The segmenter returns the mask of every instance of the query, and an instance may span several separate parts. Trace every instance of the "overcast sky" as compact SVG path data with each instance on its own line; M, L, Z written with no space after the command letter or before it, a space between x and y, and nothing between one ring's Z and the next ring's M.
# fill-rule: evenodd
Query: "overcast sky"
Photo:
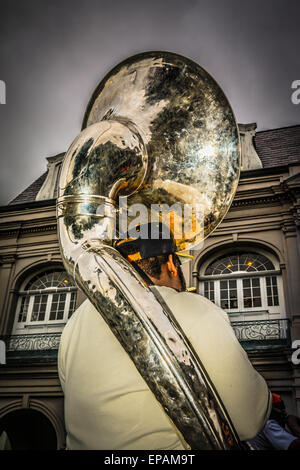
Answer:
M6 82L6 104L0 104L1 177L0 186L0 204L6 204L46 170L46 157L65 151L79 132L86 105L92 92L100 80L114 65L134 54L148 50L167 50L187 56L197 62L211 74L221 86L229 99L239 122L243 123L256 122L259 130L282 127L300 123L300 106L291 103L291 83L300 78L300 0L147 0L124 1L114 0L0 0L0 79Z

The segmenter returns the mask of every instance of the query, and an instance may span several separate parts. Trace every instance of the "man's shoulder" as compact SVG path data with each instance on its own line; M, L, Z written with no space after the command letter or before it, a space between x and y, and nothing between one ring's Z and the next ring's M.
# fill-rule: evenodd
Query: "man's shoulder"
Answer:
M78 306L69 319L67 323L67 325L71 324L80 318L80 316L90 311L93 306L89 300L90 299L86 299Z
M91 302L87 298L74 312L68 321L64 328L62 335L62 339L72 332L76 327L80 328L84 323L91 324L91 320L98 321L101 316Z
M172 298L182 299L184 298L192 301L211 304L214 305L211 301L194 290L192 291L184 290L186 291L178 291L175 289L170 287L164 286L157 286L159 285L153 286L155 290L156 290L163 296L161 297L167 298L174 299Z
M166 303L172 308L177 308L185 309L186 313L190 315L197 314L198 316L201 312L204 314L209 314L213 316L218 319L220 317L230 323L227 313L222 309L210 300L202 295L196 292L191 292L187 291L179 292L174 289L168 287L162 286L157 286L155 287L163 298Z

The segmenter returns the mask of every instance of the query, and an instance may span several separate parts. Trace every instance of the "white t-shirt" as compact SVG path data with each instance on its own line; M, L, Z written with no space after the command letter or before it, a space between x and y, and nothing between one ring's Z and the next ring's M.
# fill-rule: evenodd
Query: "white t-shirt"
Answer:
M58 371L65 397L65 422L67 433L67 449L85 449L130 450L134 449L153 450L184 449L184 445L172 422L165 413L132 362L99 313L87 299L71 317L63 331L59 348L58 363ZM236 338L226 313L206 298L196 294L185 292L180 293L168 287L156 287L171 310L199 356L218 392L242 441L251 439L263 428L269 415L271 407L271 396L265 381L252 366L246 354Z

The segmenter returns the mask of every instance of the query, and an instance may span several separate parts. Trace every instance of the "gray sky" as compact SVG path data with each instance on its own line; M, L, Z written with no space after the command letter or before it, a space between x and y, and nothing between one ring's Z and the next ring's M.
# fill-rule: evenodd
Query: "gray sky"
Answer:
M148 50L167 50L190 57L208 71L219 83L229 99L239 122L257 122L259 130L282 127L300 123L300 106L291 103L291 83L300 78L300 25L300 0L221 0L122 0L25 0L0 0L0 80L4 80L7 88L6 105L0 105L1 176L0 187L0 204L6 204L46 170L46 157L65 151L79 132L86 105L92 92L100 80L113 66L131 55Z

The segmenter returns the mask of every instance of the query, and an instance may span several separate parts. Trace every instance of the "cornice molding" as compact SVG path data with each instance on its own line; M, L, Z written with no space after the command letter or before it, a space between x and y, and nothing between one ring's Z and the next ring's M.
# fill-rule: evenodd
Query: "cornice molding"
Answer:
M52 231L56 231L57 229L57 225L55 222L54 224L42 226L29 227L22 229L21 234L32 233L36 233Z
M0 255L0 264L2 265L7 264L11 265L12 264L16 261L17 257L15 254L4 254Z
M263 205L273 203L280 203L281 201L288 200L290 199L288 195L285 193L279 193L279 194L257 197L238 198L233 200L231 207L236 207L256 205Z
M0 214L5 213L12 213L16 211L21 211L34 209L45 208L55 209L56 205L56 199L51 199L49 200L34 201L30 201L14 204L9 204L5 206L0 206Z
M28 227L18 228L12 228L4 229L0 230L0 239L3 239L17 237L21 235L24 235L32 233L36 233L55 232L57 231L57 226L56 222L53 223L45 225L36 225Z
M286 193L288 194L293 205L292 212L296 226L300 228L300 172L298 172L290 176L284 180L282 181L281 186Z

